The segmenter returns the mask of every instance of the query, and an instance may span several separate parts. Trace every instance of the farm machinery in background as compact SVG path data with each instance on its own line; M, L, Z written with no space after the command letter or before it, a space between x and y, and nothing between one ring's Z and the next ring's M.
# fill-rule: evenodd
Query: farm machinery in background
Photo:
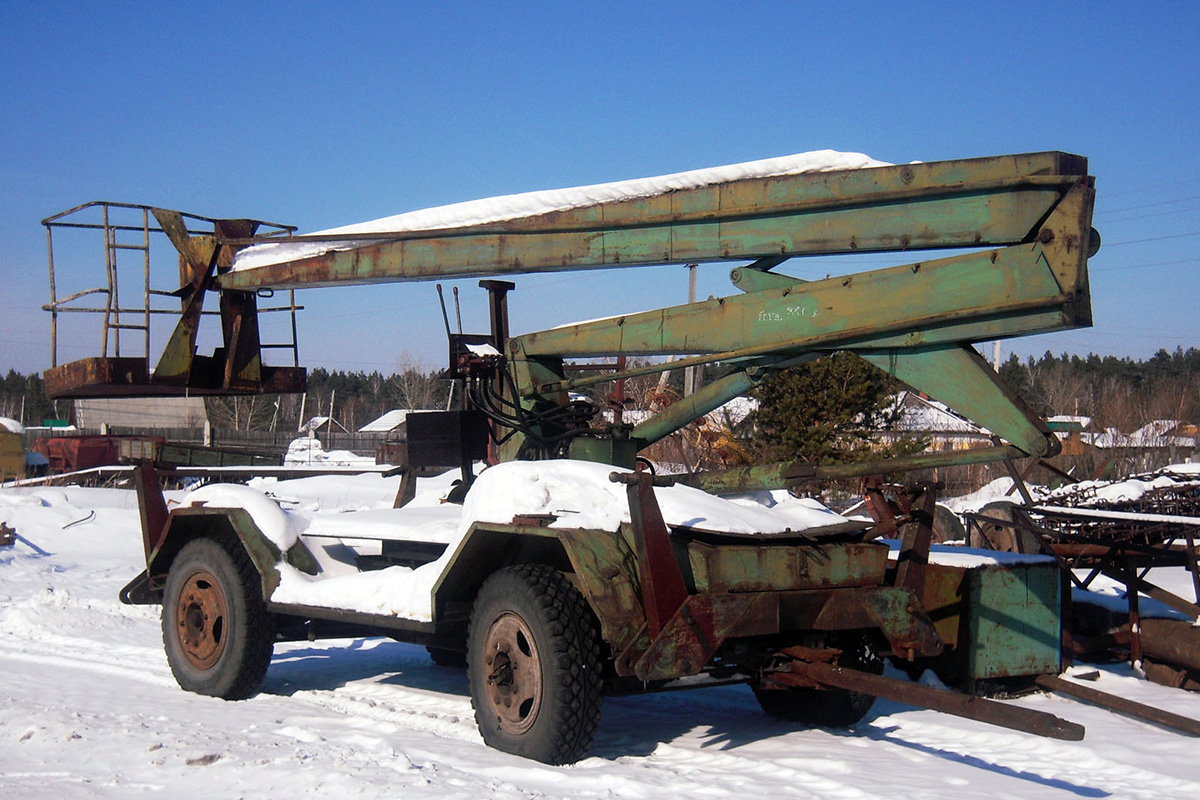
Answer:
M320 580L328 567L315 540L278 541L248 506L211 499L168 511L150 464L138 472L147 569L121 593L127 603L163 603L164 638L173 671L184 688L229 698L252 694L267 668L273 640L377 633L426 644L439 659L466 658L477 721L486 742L504 750L559 764L588 752L603 692L653 688L690 675L749 682L767 713L811 723L850 725L879 695L1059 738L1080 738L1080 726L978 695L1023 689L1062 670L1063 579L1053 558L980 559L965 567L941 563L931 549L934 485L886 497L876 481L867 494L874 521L743 533L705 528L704 520L668 519L659 503L662 491L752 492L793 487L807 481L1055 454L1059 442L971 347L977 342L1091 325L1087 261L1100 244L1091 222L1094 188L1083 157L1050 152L978 159L863 168L698 171L663 180L555 193L543 208L465 205L459 217L421 226L365 226L309 236L257 221L207 219L139 205L140 225L110 225L111 204L91 204L46 220L48 235L87 211L101 211L109 270L102 355L47 369L46 390L56 397L303 392L304 369L264 365L257 299L285 290L294 315L296 288L476 277L488 294L491 331L476 335L447 332L460 409L409 415L393 531L356 569L438 570L428 617L363 612L326 603L281 601L275 591L290 568ZM638 453L753 387L773 372L838 351L849 351L996 433L997 446L854 465L780 464L693 475L655 476ZM478 482L525 462L602 464L624 491L624 521L608 530L572 527L567 514L517 513L501 522L464 518L459 537L447 543L423 540L404 525L417 470L458 467L463 479L451 500L477 492L475 464L493 462ZM505 274L735 261L730 280L741 294L516 335L510 331ZM164 232L179 256L179 320L152 369L148 255L144 309L121 308L114 259L123 231L143 240ZM643 421L605 423L574 391L601 383L717 361L735 370ZM791 257L956 250L884 269L806 281L775 271ZM964 695L881 676L884 655L914 672L929 667ZM200 321L219 313L223 343L210 357L196 354ZM119 332L126 326L145 331L145 355L120 355ZM603 373L571 371L578 359L616 359ZM80 296L54 298L52 241L52 314L64 314ZM219 311L203 310L214 293Z
M1035 496L1020 482L1021 501L996 500L965 516L969 545L1012 553L1044 554L1056 558L1073 584L1085 592L1102 576L1125 588L1126 607L1111 608L1091 595L1079 595L1093 602L1077 602L1071 612L1069 648L1077 655L1093 660L1126 658L1154 682L1200 692L1200 604L1200 469L1187 464L1165 467L1153 473L1112 481L1084 481ZM1151 569L1182 567L1190 576L1193 602L1152 582ZM1140 598L1144 595L1155 606L1147 612Z

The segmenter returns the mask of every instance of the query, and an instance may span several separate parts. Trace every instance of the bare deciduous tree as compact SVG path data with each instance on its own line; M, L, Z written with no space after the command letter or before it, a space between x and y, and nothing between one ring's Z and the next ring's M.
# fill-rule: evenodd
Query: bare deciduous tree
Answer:
M444 394L441 382L435 375L422 372L418 363L407 351L403 351L396 361L396 373L387 381L390 385L389 393L392 401L402 408L409 409L432 409L438 407L438 398Z

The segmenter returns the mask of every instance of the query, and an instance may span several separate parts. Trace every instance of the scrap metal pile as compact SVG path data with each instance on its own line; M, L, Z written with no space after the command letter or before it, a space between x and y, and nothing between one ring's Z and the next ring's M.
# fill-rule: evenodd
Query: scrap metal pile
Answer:
M1094 594L1075 593L1075 608L1070 617L1074 654L1091 658L1126 657L1158 683L1200 691L1200 628L1193 623L1200 617L1200 548L1200 467L1185 463L1118 481L1090 481L1073 484L1024 503L996 502L966 516L970 543L1003 551L1053 554L1078 590L1091 590L1102 575L1124 587L1126 609L1111 609L1094 603ZM1151 582L1150 570L1174 567L1189 573L1193 599L1188 599ZM1149 598L1170 611L1142 609L1141 595Z

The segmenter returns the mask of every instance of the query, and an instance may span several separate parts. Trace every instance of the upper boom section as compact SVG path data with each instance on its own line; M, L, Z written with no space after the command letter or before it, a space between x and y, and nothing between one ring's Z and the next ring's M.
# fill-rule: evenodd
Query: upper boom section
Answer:
M372 233L349 230L326 235L291 237L283 243L243 251L233 269L218 276L221 289L293 288L588 269L858 252L1007 245L1030 241L1051 209L1070 188L1087 176L1087 159L1059 151L984 158L743 178L687 188L667 188L656 193L473 225Z
M258 308L259 290L718 261L743 262L730 276L742 294L509 337L501 290L493 299L494 360L478 396L498 428L509 428L501 456L554 455L578 442L585 451L599 435L570 418L570 388L664 368L660 363L627 368L619 375L567 377L564 358L679 354L675 367L721 360L742 370L713 383L653 420L640 424L599 458L630 461L638 447L649 444L749 388L769 372L837 350L849 350L972 418L1026 453L1047 456L1058 443L969 347L974 342L1091 325L1087 260L1100 243L1091 226L1094 187L1084 157L1051 152L891 166L857 155L827 151L640 180L495 198L416 212L310 236L294 236L288 228L257 236L254 222L211 219L212 233L190 230L187 214L143 206L135 234L165 233L179 255L179 289L150 292L148 244L135 248L145 255L146 293L178 298L180 319L151 369L148 315L166 310L143 308L144 322L130 324L112 286L56 299L51 246L51 313L64 312L67 301L104 292L105 333L113 328L116 354L84 359L45 371L47 392L57 397L217 394L304 391L304 369L264 365L263 349L290 346L260 343L259 313L298 307ZM940 249L969 249L968 253L810 282L770 271L791 256ZM222 345L209 357L196 354L200 322L208 313L221 318ZM125 327L145 332L146 357L122 357L118 336ZM105 203L104 230L108 273L115 274L116 235ZM212 293L220 308L203 308Z

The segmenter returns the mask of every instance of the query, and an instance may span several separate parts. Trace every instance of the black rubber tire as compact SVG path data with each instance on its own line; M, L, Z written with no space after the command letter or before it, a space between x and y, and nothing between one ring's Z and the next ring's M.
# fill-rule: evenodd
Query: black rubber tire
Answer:
M973 528L968 545L974 548L995 550L1005 552L1038 554L1042 552L1041 544L1037 535L1025 530L998 524L982 523L982 531L977 527ZM999 519L1011 523L1015 520L1014 506L1018 504L1012 501L1002 500L986 504L978 511L981 515L994 519Z
M938 544L951 541L965 540L967 536L965 527L957 515L945 506L938 504L936 508L931 531L931 544ZM916 527L916 523L909 523L901 527L900 536L906 535L910 529Z
M949 541L961 541L967 538L965 526L959 516L952 511L946 506L938 504L935 511L933 528L935 533L933 543L941 543Z
M163 597L162 628L164 645L169 665L179 685L185 690L229 700L243 699L254 694L262 683L272 655L274 634L271 617L262 596L260 576L239 541L204 537L185 544L171 565Z
M446 668L459 669L465 668L467 664L466 655L463 651L453 649L430 646L426 646L426 651L435 665Z
M839 728L847 727L860 721L869 711L876 698L872 695L840 689L823 689L799 687L784 689L764 689L756 686L752 689L765 714L779 719L817 726ZM831 645L843 650L836 665L877 674L882 674L884 662L866 638L856 637Z
M523 565L499 570L485 581L475 599L468 634L468 675L477 724L486 744L496 749L550 764L570 764L585 756L591 746L599 720L601 697L600 649L589 606L563 573L543 565ZM516 698L516 707L505 707L503 700Z

